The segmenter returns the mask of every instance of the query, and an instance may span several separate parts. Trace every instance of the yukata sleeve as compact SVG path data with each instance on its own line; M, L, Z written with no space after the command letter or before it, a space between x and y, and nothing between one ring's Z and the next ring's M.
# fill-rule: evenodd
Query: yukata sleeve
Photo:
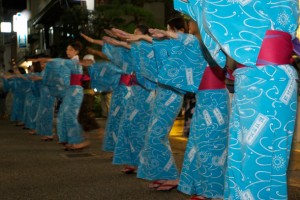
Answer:
M154 52L152 46L153 45L149 43L144 41L139 41L141 42L136 42L131 44L131 50L133 58L135 62L136 71L135 69L135 71L137 80L139 84L148 89L155 89L157 85L157 79L158 72L154 56Z
M29 80L29 74L25 74L24 77L27 79L19 78L19 84L20 84L19 86L23 93L24 92L28 92L31 88L32 82L30 78Z
M48 87L51 96L58 97L64 97L65 95L66 90L70 85L70 73L71 75L70 69L65 61L65 59L54 59L50 62L48 62L45 68L44 73L43 80L43 84Z
M91 86L92 88L97 90L98 91L104 92L113 91L119 84L121 75L123 71L111 62L103 61L105 62L98 62L94 64L88 68L90 77L91 79Z
M261 47L266 35L267 31L274 30L285 32L290 34L292 38L295 36L295 32L298 26L298 1L284 1L276 0L271 3L267 3L263 1L243 1L239 2L229 1L221 1L212 3L207 1L203 4L202 13L203 18L205 18L203 25L207 31L212 35L214 39L220 46L222 51L239 63L247 66L254 67L257 65L257 59L260 53ZM276 34L270 37L277 37ZM211 12L213 9L215 12ZM215 53L217 56L218 52Z
M167 58L163 61L163 65L159 68L158 81L163 84L167 85L186 92L195 92L197 91L203 75L205 69L207 65L200 48L199 41L196 37L190 34L178 34L178 39L169 39L170 49L169 54Z
M152 43L153 45L154 55L157 68L157 77L160 70L164 65L166 62L167 64L168 57L170 54L170 48L169 50L170 44L170 40L163 40L153 39ZM176 92L183 94L185 93L185 91L178 89L177 89L174 87L166 85L158 80L158 84L173 90Z
M206 2L199 1L195 0L190 0L186 1L180 0L174 0L174 9L178 11L188 15L194 20L197 22L201 36L203 43L206 47L212 57L217 64L219 66L223 68L226 66L226 55L223 50L221 45L215 40L214 35L210 33L208 29L211 25L204 20L203 19L203 6Z
M117 46L112 45L107 43L104 43L102 50L103 52L113 64L121 69L123 68L121 68L123 64L122 55L122 48Z
M3 79L5 78L2 79L3 83L3 88L4 92L7 92L12 89L13 83L14 82L10 79Z
M42 80L36 80L38 81L33 81L31 88L32 92L35 97L40 97L40 91L42 83ZM43 76L41 74L41 72L37 72L35 73L34 74L34 75L39 77Z

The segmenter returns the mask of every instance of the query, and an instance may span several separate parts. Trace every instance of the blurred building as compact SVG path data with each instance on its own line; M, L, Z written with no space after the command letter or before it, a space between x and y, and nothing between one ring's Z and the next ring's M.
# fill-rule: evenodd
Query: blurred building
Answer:
M86 1L78 0L27 0L27 8L31 13L31 17L28 23L28 42L29 46L28 50L31 55L36 54L45 54L53 56L53 57L62 56L62 55L57 54L58 50L57 42L63 38L67 39L73 37L72 33L66 31L67 28L74 29L78 29L81 27L68 27L73 25L67 24L59 24L58 22L61 16L65 11L66 9L71 7L75 5L81 5L84 10L86 7ZM148 10L152 12L155 17L156 21L164 23L165 21L165 7L163 2L152 2L150 3L146 3L144 7ZM109 3L109 0L94 0L95 7L101 5Z
M71 33L66 30L71 29L78 29L81 27L69 27L73 25L59 23L61 16L66 13L67 9L78 5L85 9L87 1L93 1L95 6L109 4L111 0L23 0L17 3L10 0L0 0L0 17L1 21L14 22L13 15L24 15L22 11L25 9L30 13L29 20L21 24L27 26L26 35L21 35L15 32L7 33L2 33L0 36L0 67L6 66L6 70L15 64L26 66L25 57L30 56L44 54L55 57L63 55L57 50L64 48L59 41L74 37ZM167 3L161 0L149 1L149 3L144 3L144 8L152 14L155 21L163 26L166 22L166 16L170 15L171 11L172 3ZM8 8L2 8L2 1L9 2L9 4L15 6Z

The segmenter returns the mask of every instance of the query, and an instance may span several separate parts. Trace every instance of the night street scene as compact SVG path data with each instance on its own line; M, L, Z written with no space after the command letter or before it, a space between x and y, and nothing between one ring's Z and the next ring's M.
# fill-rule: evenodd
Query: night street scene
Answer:
M281 1L244 1L222 0L216 1L168 0L0 0L0 181L0 200L133 200L139 199L150 200L300 200L300 105L299 88L300 56L299 0Z

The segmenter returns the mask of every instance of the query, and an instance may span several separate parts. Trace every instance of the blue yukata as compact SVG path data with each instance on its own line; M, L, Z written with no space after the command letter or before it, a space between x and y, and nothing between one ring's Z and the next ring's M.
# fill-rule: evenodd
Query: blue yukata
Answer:
M95 89L100 92L112 91L112 95L110 104L110 108L107 120L106 121L105 132L102 149L109 152L113 152L115 147L116 135L118 128L118 124L122 115L125 106L126 100L126 94L128 93L127 86L120 84L120 80L123 70L122 70L111 62L99 62L101 63L96 63L89 67L89 72L91 79L91 87Z
M152 90L156 88L157 87L158 77L158 69L155 58L154 51L152 45L152 43L147 42L142 40L142 41L131 43L131 47L132 55L133 55L135 59L134 60L136 68L136 73L135 71L136 78L139 84L143 87Z
M24 110L24 119L25 127L29 128L30 129L35 130L36 126L37 115L38 107L40 100L39 83L42 81L30 81L29 79L30 83L30 89L26 94ZM37 75L39 73L34 73L34 75ZM28 75L29 76L33 75L33 73Z
M120 120L114 132L115 135L114 140L115 143L114 152L113 164L120 164L137 166L139 162L139 153L143 145L144 140L147 127L151 113L151 104L153 101L154 94L151 91L144 88L139 85L136 79L136 75L135 74L137 71L138 62L134 62L134 57L131 50L125 48L119 47L115 47L109 52L113 52L113 58L108 52L107 54L110 60L123 71L123 73L120 79L120 83L121 87L126 87L127 91L125 96L123 100L124 105L122 113L118 113Z
M155 91L141 86L136 77L139 73L140 61L140 55L137 50L131 47L130 51L126 50L123 55L123 65L130 66L134 72L133 77L131 74L131 79L128 85L128 93L129 97L124 113L120 122L118 134L117 141L114 152L113 164L123 165L138 166L139 164L139 156L140 152L144 145L145 139L152 110L152 106L155 95ZM122 80L122 82L126 82L126 80Z
M40 80L42 81L34 81L38 83L34 83L39 85L35 94L40 96L40 101L38 105L37 116L36 123L36 127L35 129L37 133L38 134L42 136L49 136L49 137L53 136L53 123L54 115L55 97L53 97L50 93L49 89L45 84L44 80ZM40 73L40 76L44 79L45 70Z
M291 40L295 37L295 32L298 26L299 15L298 10L298 0L282 1L276 0L271 2L259 1L223 1L214 2L203 1L201 4L195 1L184 2L175 0L175 8L191 14L199 13L196 18L203 38L213 43L204 42L217 62L221 64L225 53L242 65L240 69L235 70L235 92L232 102L232 110L230 122L228 157L228 166L224 199L247 199L251 200L270 199L288 199L287 192L287 170L296 116L297 104L297 73L289 63L292 52ZM185 4L194 4L189 7Z
M201 196L208 198L223 198L224 189L227 154L228 130L229 125L228 104L228 93L225 84L225 78L223 70L218 67L207 67L204 73L202 81L198 91L196 93L196 104L190 127L190 133L185 153L184 160L179 182L178 189L180 191L187 194Z
M24 91L25 95L24 100L24 104L23 119L21 120L25 125L26 129L27 128L26 126L26 122L28 118L28 113L29 109L28 108L31 103L30 103L32 98L31 87L32 82L31 81L29 78L30 74L24 74L23 76L25 79L22 79L28 83L28 87L26 91Z
M109 152L113 152L114 151L118 135L119 125L125 109L129 96L129 91L127 86L121 82L121 75L116 74L111 78L117 78L118 84L113 83L114 86L111 98L110 107L105 127L105 132L103 141L102 150ZM121 69L120 73L123 74L133 72L127 70L131 70L127 66L122 64L122 56L123 48L114 46L107 43L105 43L102 50L105 55L110 59L111 65L111 70L119 72ZM108 79L104 79L104 85L106 81L111 82L110 76L109 78L107 75Z
M119 85L121 75L123 72L121 69L112 63L107 61L102 61L104 62L97 62L92 65L88 68L90 79L91 77L91 88L96 89L98 93L99 92L107 92L114 91Z
M79 123L77 118L79 111L83 98L83 88L81 87L82 71L82 67L77 60L57 59L53 59L53 61L49 62L46 67L45 76L45 83L50 90L50 94L54 93L53 94L57 97L62 97L62 103L59 110L57 121L57 132L59 139L59 143L77 144L82 143L84 139L82 133L82 129Z
M181 108L183 100L183 95L184 91L197 90L197 87L193 87L195 83L199 85L204 71L205 65L204 65L201 52L197 38L188 34L178 34L178 38L161 41L153 41L153 53L147 54L149 58L155 59L157 68L153 66L152 69L157 71L157 78L154 73L148 73L144 70L144 74L149 74L148 79L153 81L157 80L158 84L156 91L156 97L153 104L153 109L145 141L144 147L140 154L140 163L138 170L137 177L149 180L177 180L179 175L174 160L170 146L168 135ZM187 74L189 81L185 77L177 78L182 73ZM183 59L188 65L183 65ZM193 66L196 72L197 73L193 74ZM194 51L190 51L192 47ZM201 73L201 66L203 67Z
M30 87L30 82L31 81L25 80L22 78L13 78L11 88L14 98L13 99L13 107L11 117L11 121L22 121L23 123L24 117L24 110L26 93L29 91Z

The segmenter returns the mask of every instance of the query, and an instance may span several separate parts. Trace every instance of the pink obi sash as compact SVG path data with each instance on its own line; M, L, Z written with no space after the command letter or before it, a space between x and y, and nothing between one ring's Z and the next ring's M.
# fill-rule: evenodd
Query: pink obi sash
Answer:
M119 84L123 84L127 86L130 86L137 85L137 80L135 74L122 74L120 80Z
M83 75L81 74L71 74L70 83L70 85L77 85L81 86L82 85L82 81L81 83Z
M226 88L225 81L225 74L223 70L219 67L210 67L210 66L205 69L199 88L198 89L198 90L202 90L217 89L222 89Z
M258 56L257 63L256 61L257 66L266 65L278 65L289 64L292 56L293 51L293 47L291 39L292 39L290 34L282 31L272 30L268 30L262 43L262 45Z

